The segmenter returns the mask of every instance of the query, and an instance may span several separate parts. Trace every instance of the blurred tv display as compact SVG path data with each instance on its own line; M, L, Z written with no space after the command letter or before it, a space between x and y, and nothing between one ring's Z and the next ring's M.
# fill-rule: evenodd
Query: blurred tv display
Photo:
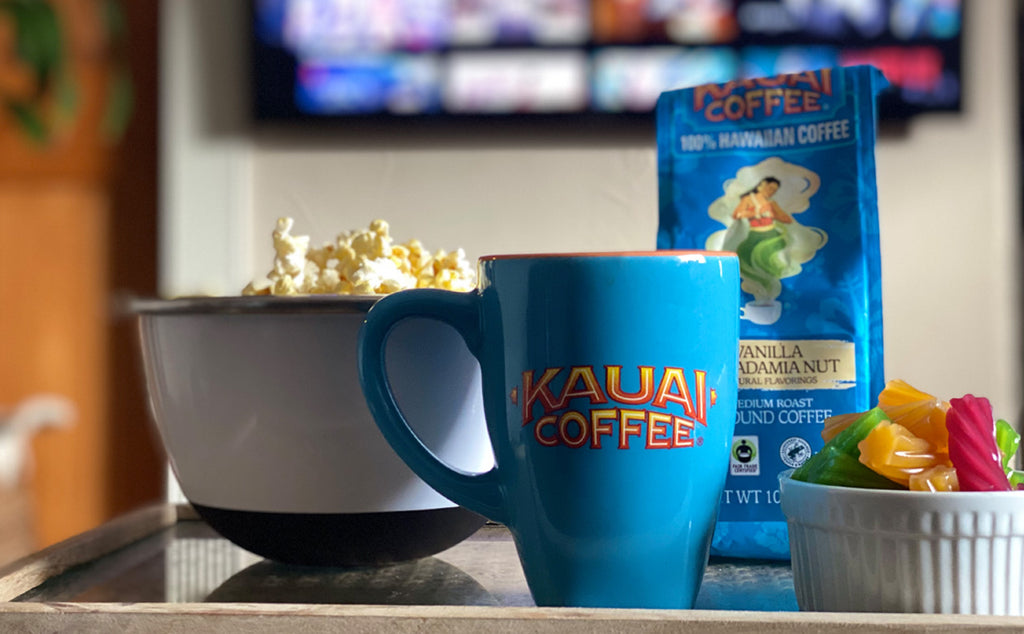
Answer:
M881 119L904 119L930 111L959 112L962 98L961 47L966 0L251 0L253 98L256 117L262 120L583 116L608 118L649 117L661 91L700 84L841 65L874 64L893 84L880 98Z

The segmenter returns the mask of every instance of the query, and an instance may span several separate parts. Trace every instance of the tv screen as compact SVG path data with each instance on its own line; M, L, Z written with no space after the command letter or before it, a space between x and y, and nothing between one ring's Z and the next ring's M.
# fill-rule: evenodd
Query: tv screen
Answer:
M693 85L841 65L874 64L893 84L880 100L881 119L904 119L925 111L960 111L961 101L961 51L965 0L252 0L252 70L255 113L259 120L540 117L648 118L661 91Z

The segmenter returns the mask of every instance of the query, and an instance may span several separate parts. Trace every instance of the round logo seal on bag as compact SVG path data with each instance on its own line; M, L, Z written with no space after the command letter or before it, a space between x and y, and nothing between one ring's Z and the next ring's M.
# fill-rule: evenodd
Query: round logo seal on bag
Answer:
M780 447L780 456L784 464L792 468L796 468L802 465L811 455L811 448L808 442L802 438L798 437L790 437L785 440Z

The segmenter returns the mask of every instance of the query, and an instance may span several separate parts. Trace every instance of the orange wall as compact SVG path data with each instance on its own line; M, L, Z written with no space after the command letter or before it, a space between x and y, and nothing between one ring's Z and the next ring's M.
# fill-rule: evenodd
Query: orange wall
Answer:
M56 0L59 13L68 30L79 108L74 119L56 127L55 137L44 147L27 139L22 130L0 112L0 252L0 409L38 392L53 392L69 398L79 412L70 428L42 430L33 441L35 458L28 484L37 546L44 546L86 530L139 504L162 497L163 460L150 430L138 368L132 323L111 313L114 298L123 294L148 294L155 288L156 148L156 0L130 0L124 3L131 36L127 57L131 64L136 96L135 114L126 135L115 147L104 138L100 122L104 114L112 60L99 16L99 0ZM24 72L11 54L0 54L0 88L18 89ZM11 44L9 26L0 21L0 53Z
M19 228L7 234L0 263L0 348L0 402L12 405L34 393L49 392L69 397L77 411L77 418L68 429L40 431L35 440L36 454L30 482L38 541L48 544L94 526L105 520L105 484L102 477L107 452L102 431L110 410L105 391L108 364L106 243L108 230L107 195L99 186L84 184L22 184L0 181L0 226Z

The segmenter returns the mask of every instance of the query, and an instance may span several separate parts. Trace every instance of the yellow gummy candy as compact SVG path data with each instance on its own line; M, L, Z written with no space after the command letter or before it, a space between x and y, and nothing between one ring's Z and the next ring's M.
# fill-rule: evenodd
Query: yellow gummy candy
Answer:
M937 452L934 446L928 441L918 437L901 425L887 421L882 421L857 445L860 452L860 462L886 478L908 487L910 478L913 474L919 474L932 467L947 463L948 458Z
M913 491L946 492L955 491L959 491L959 485L955 468L945 465L937 465L921 472L910 476L909 481L909 489Z
M883 406L883 410L887 413L892 421L905 427L915 435L932 443L939 452L948 452L948 433L945 420L949 404L935 398L895 405Z

